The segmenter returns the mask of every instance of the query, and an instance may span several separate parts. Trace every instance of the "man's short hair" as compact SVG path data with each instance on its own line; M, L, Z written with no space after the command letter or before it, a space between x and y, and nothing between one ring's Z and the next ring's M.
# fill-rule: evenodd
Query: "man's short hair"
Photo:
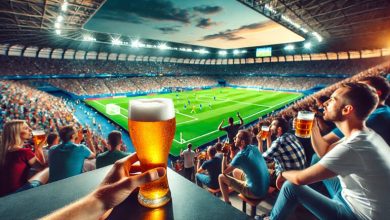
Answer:
M329 96L323 95L320 96L316 99L322 104L328 100L329 100Z
M276 121L276 127L281 127L282 131L282 133L286 133L289 129L289 125L288 121L280 117L276 117L275 119L274 117L274 121Z
M242 133L242 137L241 138L245 143L245 145L248 145L252 143L252 136L251 132L250 132L246 130L239 130L241 131L238 131Z
M113 148L117 146L121 143L122 137L122 136L121 132L120 132L116 130L115 130L111 132L110 132L108 136L108 144Z
M387 79L381 76L372 76L370 77L366 77L359 80L360 81L364 81L369 82L369 85L373 87L378 91L380 91L379 100L382 101L387 99L390 93L390 85Z
M48 135L47 140L47 144L50 146L52 146L54 142L59 136L60 135L56 132L52 132Z
M208 149L208 151L210 155L210 156L214 157L216 155L217 151L217 150L214 146L210 146Z
M343 97L346 102L354 107L355 113L358 118L362 120L365 120L368 116L376 107L378 103L378 97L376 93L372 87L367 85L368 84L360 83L345 83L341 86L348 89L343 95Z
M228 122L232 124L233 122L234 124L234 120L233 117L229 117L228 120Z
M221 142L217 142L214 146L216 149L216 150L220 152L221 151L223 146Z
M75 133L75 130L73 126L71 125L66 126L62 127L59 131L59 135L62 142L64 143L68 142L72 139L72 135L76 134Z
M187 146L187 148L192 148L192 144L190 142Z

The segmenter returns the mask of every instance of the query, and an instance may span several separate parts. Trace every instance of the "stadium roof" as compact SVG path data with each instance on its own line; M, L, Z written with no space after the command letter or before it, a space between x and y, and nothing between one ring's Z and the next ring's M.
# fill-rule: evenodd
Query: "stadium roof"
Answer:
M317 42L319 46L315 48L316 52L369 49L390 47L390 0L316 0L311 1L291 0L236 0L241 3L284 26L307 40L316 40L319 35L323 42ZM28 46L59 48L67 49L105 51L109 52L113 51L122 52L129 49L120 47L111 47L111 34L101 33L94 33L94 37L98 42L86 42L81 40L88 31L83 27L103 5L107 0L1 0L0 5L0 43L7 44L20 44ZM191 47L192 45L176 43L171 43L178 47L184 46ZM170 0L154 0L161 2L166 2ZM149 40L150 43L157 43L158 41ZM318 36L312 35L315 31Z

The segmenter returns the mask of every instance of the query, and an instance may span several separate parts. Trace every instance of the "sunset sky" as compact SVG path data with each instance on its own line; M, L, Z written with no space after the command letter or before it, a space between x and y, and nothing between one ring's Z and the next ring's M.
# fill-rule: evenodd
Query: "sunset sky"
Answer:
M86 29L101 32L112 33L116 33L128 36L134 39L149 39L165 41L170 41L195 45L226 49L249 47L303 41L303 38L235 0L198 0L194 1L180 0L108 0L88 23L83 27Z

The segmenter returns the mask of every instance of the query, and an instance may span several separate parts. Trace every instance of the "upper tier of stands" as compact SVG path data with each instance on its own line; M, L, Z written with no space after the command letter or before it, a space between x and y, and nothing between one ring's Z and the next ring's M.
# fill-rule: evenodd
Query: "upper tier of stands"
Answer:
M322 75L335 74L352 75L362 71L386 61L386 57L364 59L348 60L284 62L272 63L249 64L219 65L189 64L168 63L154 62L137 62L119 61L97 60L65 60L18 57L0 56L0 62L2 65L0 75L32 75L75 74L87 74L91 75L100 74L139 74L144 75L148 74L161 75L226 75L249 74L303 74Z

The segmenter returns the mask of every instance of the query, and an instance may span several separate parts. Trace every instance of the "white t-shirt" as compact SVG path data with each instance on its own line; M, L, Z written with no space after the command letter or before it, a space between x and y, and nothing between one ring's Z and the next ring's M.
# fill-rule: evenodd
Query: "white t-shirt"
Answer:
M194 163L195 152L191 150L187 149L182 152L184 157L184 168L190 168L195 166Z
M319 163L328 169L338 174L341 183L342 191L342 195L345 200L359 219L390 219L390 213L390 148L381 136L380 136L372 130L368 129L366 130L353 133L348 139L344 139L321 159Z

